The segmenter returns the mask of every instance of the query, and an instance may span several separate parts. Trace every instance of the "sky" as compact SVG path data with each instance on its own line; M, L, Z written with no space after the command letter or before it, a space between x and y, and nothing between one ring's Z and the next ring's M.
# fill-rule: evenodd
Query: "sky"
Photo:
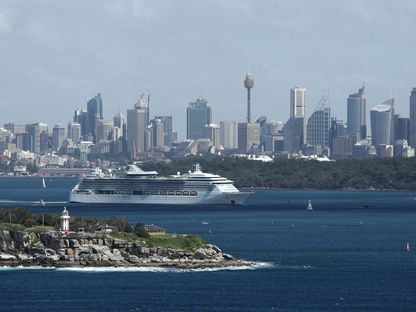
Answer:
M171 115L180 139L186 136L186 108L188 103L203 95L212 106L214 123L223 120L245 121L246 112L246 91L242 85L247 71L254 76L255 84L252 90L252 119L265 115L270 120L287 121L289 114L289 89L298 86L307 88L308 114L312 113L324 93L328 92L331 114L346 121L346 98L365 83L368 109L393 96L396 101L396 112L404 116L409 116L409 97L411 89L416 86L416 7L413 0L286 0L174 0L105 0L95 1L75 0L67 1L45 0L0 0L0 124L12 121L17 123L46 122L51 126L57 122L70 122L75 109L86 107L86 102L99 92L102 94L105 118L109 118L132 107L142 92L151 93L151 115Z

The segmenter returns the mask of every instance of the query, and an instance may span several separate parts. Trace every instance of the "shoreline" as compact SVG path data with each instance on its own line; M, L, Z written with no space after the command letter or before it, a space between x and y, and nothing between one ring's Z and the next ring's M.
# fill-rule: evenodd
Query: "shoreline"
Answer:
M0 268L20 268L37 269L35 268L43 269L47 268L56 269L68 268L79 269L137 269L143 268L168 269L187 270L210 269L243 268L241 267L255 267L256 263L257 262L237 260L230 260L226 261L213 263L182 263L162 262L160 263L152 262L136 264L128 263L116 263L108 261L93 263L90 261L50 261L41 263L37 262L4 261L0 261Z

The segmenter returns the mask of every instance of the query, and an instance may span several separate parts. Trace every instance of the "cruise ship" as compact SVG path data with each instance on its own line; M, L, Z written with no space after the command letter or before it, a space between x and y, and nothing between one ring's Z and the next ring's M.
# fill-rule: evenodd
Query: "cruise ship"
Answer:
M233 181L218 175L202 172L198 163L193 172L190 171L184 174L177 173L168 177L159 177L157 171L144 171L134 164L127 166L127 171L120 177L98 175L84 177L71 191L69 201L80 203L110 203L133 204L168 204L172 205L195 204L242 205L249 196L253 194L252 192L241 192L233 185Z

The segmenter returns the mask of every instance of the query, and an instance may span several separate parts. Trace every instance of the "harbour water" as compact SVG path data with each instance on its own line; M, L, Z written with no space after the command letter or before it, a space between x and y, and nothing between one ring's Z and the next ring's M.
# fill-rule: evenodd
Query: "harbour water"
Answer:
M124 216L131 223L142 222L160 225L170 232L198 234L238 258L259 262L255 268L188 271L161 269L116 270L112 269L46 269L0 268L0 311L279 311L413 311L416 304L416 249L406 252L405 247L407 242L416 247L416 194L411 192L318 191L306 190L255 190L255 194L245 206L186 207L154 206L85 205L65 203L70 188L76 183L76 179L60 178L47 178L44 190L41 178L0 178L0 207L24 206L40 213L58 213L66 206L72 215L105 217ZM306 211L308 200L312 201L314 212ZM38 205L41 198L46 202L45 206Z

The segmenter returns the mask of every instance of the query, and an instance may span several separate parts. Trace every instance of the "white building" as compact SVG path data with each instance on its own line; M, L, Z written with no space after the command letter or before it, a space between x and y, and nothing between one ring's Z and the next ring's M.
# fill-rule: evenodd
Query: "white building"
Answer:
M306 95L307 89L305 88L296 87L290 89L290 118L303 118L304 125L303 127L304 131L303 140L303 144L307 143L306 125L307 121L307 106Z

